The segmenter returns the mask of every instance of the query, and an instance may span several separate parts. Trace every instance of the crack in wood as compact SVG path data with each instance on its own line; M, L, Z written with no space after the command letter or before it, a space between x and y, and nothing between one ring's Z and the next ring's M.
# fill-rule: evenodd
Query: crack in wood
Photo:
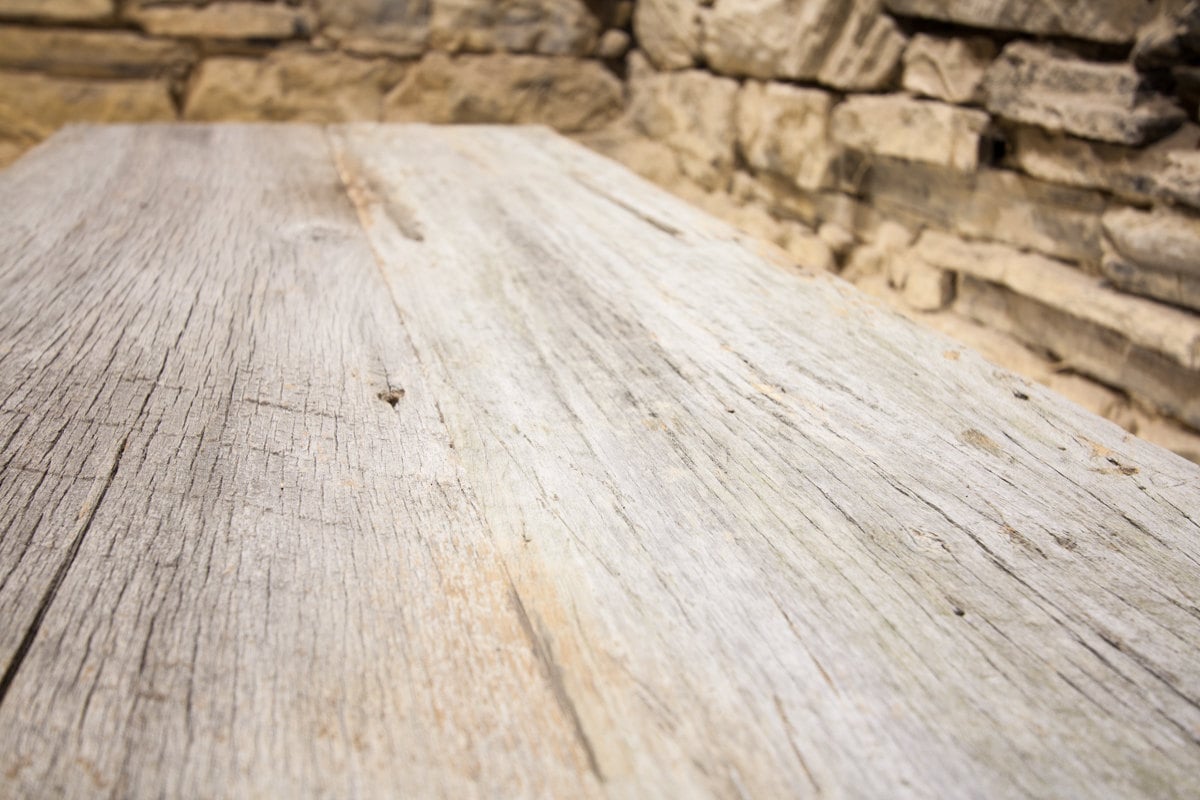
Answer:
M119 444L110 469L97 493L89 499L82 512L84 519L75 534L65 557L58 567L53 578L43 594L33 617L4 672L0 677L0 705L1 707L31 647L39 632L46 615L77 556L97 514L98 510L114 481L131 434L126 434Z

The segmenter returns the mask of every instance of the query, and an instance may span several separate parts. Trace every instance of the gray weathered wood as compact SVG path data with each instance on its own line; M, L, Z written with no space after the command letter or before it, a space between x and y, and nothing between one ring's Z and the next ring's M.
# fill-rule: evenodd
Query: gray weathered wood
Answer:
M882 309L846 285L765 262L729 229L605 161L545 131L488 128L246 126L72 129L0 175L0 796L505 796L1192 797L1200 791L1200 471Z

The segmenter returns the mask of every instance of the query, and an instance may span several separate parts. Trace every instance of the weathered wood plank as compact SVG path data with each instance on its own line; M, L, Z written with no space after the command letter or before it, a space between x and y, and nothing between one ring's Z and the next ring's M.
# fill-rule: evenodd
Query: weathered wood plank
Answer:
M532 651L500 560L451 456L446 433L336 172L319 128L177 128L96 130L85 141L90 154L117 153L114 169L78 169L73 178L86 203L78 257L4 231L4 251L18 285L62 296L62 320L32 302L6 308L6 354L40 353L66 335L116 351L116 359L93 362L70 353L29 363L39 385L135 386L141 393L97 402L79 392L28 394L42 426L65 404L72 413L111 421L118 447L98 501L88 494L86 535L64 556L62 538L75 536L78 501L36 526L37 540L15 563L19 571L67 569L0 708L0 793L24 796L415 796L434 786L446 794L586 794L596 783L539 653ZM50 217L58 193L24 182L14 196ZM64 434L49 453L62 461L92 445L86 438L67 443ZM5 505L5 517L48 505L36 494ZM28 615L3 619L6 642L31 623ZM88 155L63 146L54 155L91 165ZM403 407L377 394L407 388Z
M0 286L0 440L4 459L0 565L14 576L0 585L0 657L17 666L0 702L0 785L20 793L150 795L1124 796L1193 797L1200 789L1200 470L908 323L835 281L778 268L750 252L733 231L548 131L355 126L320 132L314 128L114 129L61 139L0 178ZM46 170L65 155L88 170Z

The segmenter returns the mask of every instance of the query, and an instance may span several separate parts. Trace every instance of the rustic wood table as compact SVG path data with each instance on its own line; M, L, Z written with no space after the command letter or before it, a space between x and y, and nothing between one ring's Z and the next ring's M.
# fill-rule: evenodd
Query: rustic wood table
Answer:
M840 281L770 264L731 230L600 157L541 129L371 126L75 127L0 174L0 797L148 797L1197 797L1200 793L1200 470L881 308Z

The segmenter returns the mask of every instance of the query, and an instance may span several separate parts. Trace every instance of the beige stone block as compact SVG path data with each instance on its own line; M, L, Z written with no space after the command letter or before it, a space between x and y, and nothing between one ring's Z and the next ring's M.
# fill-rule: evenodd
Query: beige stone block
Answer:
M173 41L153 39L129 32L19 26L0 26L0 66L63 76L124 78L156 76L181 73L196 57L194 49L187 44Z
M944 21L977 28L988 28L1056 36L1067 36L1097 41L1121 44L1132 42L1137 35L1139 27L1152 17L1158 4L1153 0L1056 0L1052 2L1031 2L1027 0L883 0L888 9L898 14Z
M610 29L603 33L597 43L594 55L604 59L613 60L622 58L630 49L632 42L630 35L624 30Z
M657 73L650 68L639 53L631 57L630 91L631 95L630 117L635 128L645 135L663 142L674 150L679 167L689 178L708 190L726 189L735 164L737 82L699 70Z
M973 171L979 166L981 150L990 121L989 115L981 111L966 109L931 100L918 100L902 95L861 95L848 98L833 110L830 128L832 138L838 145L871 154L927 163L963 171Z
M934 231L925 231L915 247L916 254L927 263L999 285L1083 321L1112 330L1139 347L1160 353L1189 369L1200 369L1200 316L1107 288L1104 281L1063 263L1035 254L1023 252L998 244L966 241L954 236Z
M737 76L807 80L846 90L876 90L892 85L907 40L891 18L881 12L880 0L812 0L801 7L792 0L739 0L735 2L717 2L703 14L703 51L707 64L717 72Z
M972 238L993 240L1098 267L1103 255L1100 218L1108 204L1104 194L1042 182L1010 171L984 168L973 174L927 164L880 157L872 160L855 189L862 203L873 207L875 213L913 227L931 227Z
M427 48L431 13L430 0L315 0L320 25L323 33L345 50L362 55L386 55L398 57L413 57L421 55Z
M1095 140L1130 145L1141 145L1159 138L1177 129L1187 117L1173 100L1153 91L1142 76L1129 64L1085 61L1063 50L1023 41L1009 44L989 69L984 81L987 110L1010 120Z
M384 118L388 121L425 121L443 123L484 123L544 124L565 132L599 129L621 114L623 97L621 83L599 63L580 59L502 54L451 57L440 53L431 53L411 69L404 81L389 93L384 103Z
M1012 335L1032 346L1048 351L1063 361L1066 366L1110 386L1118 387L1159 412L1200 428L1200 372L1182 367L1168 356L1138 346L1116 331L1086 321L1000 286L963 275L959 281L955 309L981 323Z
M695 65L701 50L701 5L699 0L640 0L634 5L633 25L638 44L659 70L685 69Z
M738 146L747 163L756 170L768 172L786 178L804 191L831 187L838 151L829 137L829 120L834 101L830 94L821 90L797 87L773 82L767 83L750 80L742 86L737 103L737 130Z
M1104 214L1103 223L1109 247L1102 265L1105 275L1116 285L1126 290L1200 310L1200 216L1167 210L1143 211L1131 208L1119 208Z
M404 68L388 61L353 58L338 53L297 50L278 50L261 60L242 58L214 58L203 61L194 75L184 108L184 118L197 121L240 120L306 121L313 122L371 121L380 119L383 96L404 75Z
M308 36L314 26L314 17L307 8L290 6L279 3L247 2L218 2L202 6L180 5L159 5L133 6L126 15L151 35L187 38L224 39L283 39Z
M0 127L19 126L46 136L62 125L74 122L143 122L173 120L176 115L166 80L92 80L0 71Z
M477 0L431 0L430 42L433 47L452 52L488 53L493 52L531 53L560 56L591 54L601 31L599 20L592 14L584 0L492 0L488 3Z
M1011 132L1009 164L1039 179L1073 186L1102 189L1124 198L1143 203L1158 200L1181 203L1200 208L1200 126L1186 124L1173 134L1150 146L1140 148L1090 141L1048 131L1032 126L1018 126Z
M990 39L981 37L949 38L918 34L910 40L903 56L902 87L909 92L952 103L963 104L982 100L982 82L987 69L996 55L996 48Z
M114 0L0 0L0 18L31 18L52 21L90 21L103 19L112 16L115 10Z

